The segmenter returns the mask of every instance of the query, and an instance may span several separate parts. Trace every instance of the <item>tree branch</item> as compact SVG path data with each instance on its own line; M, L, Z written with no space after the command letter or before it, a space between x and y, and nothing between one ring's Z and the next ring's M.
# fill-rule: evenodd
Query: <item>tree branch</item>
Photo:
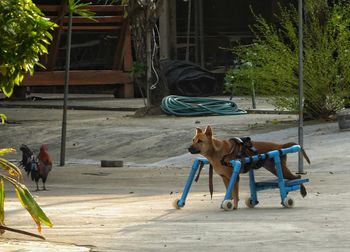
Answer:
M25 235L26 235L38 238L44 240L46 240L45 237L29 232L21 230L8 227L0 224L0 231L3 230L9 231L22 234Z

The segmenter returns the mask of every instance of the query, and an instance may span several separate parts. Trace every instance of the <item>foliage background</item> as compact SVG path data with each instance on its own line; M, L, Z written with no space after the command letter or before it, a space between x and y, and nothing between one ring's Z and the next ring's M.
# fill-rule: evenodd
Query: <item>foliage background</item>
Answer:
M43 15L31 0L1 0L0 3L0 64L0 92L3 92L7 96L11 96L13 91L14 85L19 85L28 71L32 75L36 65L40 65L39 60L40 56L47 53L46 47L53 38L49 32L55 25L46 18Z
M350 49L349 45L350 37L350 3L346 1L335 1L329 4L325 1L312 0L305 1L304 12L304 46L303 57L305 113L312 118L327 118L344 107L344 98L350 94ZM269 24L262 16L256 15L256 24L250 28L256 37L251 45L241 45L232 50L240 64L228 71L226 75L226 91L230 91L236 94L240 91L246 94L250 92L250 84L254 81L257 93L263 95L273 95L275 104L282 109L298 110L298 15L296 7L291 4L286 7L280 6L280 13L276 16L277 24Z

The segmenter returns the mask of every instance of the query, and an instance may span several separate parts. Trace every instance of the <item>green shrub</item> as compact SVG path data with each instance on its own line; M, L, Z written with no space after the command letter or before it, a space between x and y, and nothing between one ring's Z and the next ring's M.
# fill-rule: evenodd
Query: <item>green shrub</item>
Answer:
M327 118L344 107L344 98L350 94L350 4L346 1L338 1L328 5L325 1L311 0L305 2L304 35L303 67L304 79L304 113L313 118ZM298 110L298 14L296 8L292 5L285 7L280 6L280 13L276 16L277 24L269 24L262 16L256 14L256 24L251 27L255 37L252 44L239 46L233 49L233 53L238 57L239 61L246 63L227 72L226 79L226 90L234 91L243 87L247 89L248 84L254 81L257 93L263 95L273 95L275 103L279 108L294 110Z
M0 3L0 64L0 92L3 92L7 96L11 96L14 86L20 84L24 77L25 73L33 74L34 68L36 65L40 65L39 61L39 57L47 52L46 46L50 43L52 37L48 30L53 28L54 24L44 17L40 10L35 5L31 0L1 0Z

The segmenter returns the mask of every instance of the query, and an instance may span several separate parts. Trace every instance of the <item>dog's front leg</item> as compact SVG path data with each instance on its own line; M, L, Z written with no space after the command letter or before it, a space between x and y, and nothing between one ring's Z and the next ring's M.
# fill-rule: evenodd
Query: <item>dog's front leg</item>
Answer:
M236 181L236 182L233 188L232 193L231 199L233 199L234 207L234 209L236 209L238 208L239 196L239 176L238 174ZM222 178L225 185L227 191L230 182L230 178L227 177L223 175L221 175Z
M219 175L222 177L224 184L226 188L226 191L229 185L230 179L231 178L229 178L224 175Z
M234 203L234 209L237 209L238 208L239 196L239 176L238 174L236 182L233 189L232 195Z

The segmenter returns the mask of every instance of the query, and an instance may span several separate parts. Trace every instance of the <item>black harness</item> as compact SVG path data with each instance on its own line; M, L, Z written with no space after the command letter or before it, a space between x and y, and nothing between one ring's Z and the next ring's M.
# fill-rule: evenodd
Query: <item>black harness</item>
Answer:
M266 161L259 157L259 161L254 161L252 160L252 156L257 155L259 155L257 150L253 145L250 137L243 137L241 138L235 137L230 139L232 143L232 145L231 149L229 153L223 156L221 160L222 165L229 166L231 166L230 161L230 160L234 160L239 159L241 160L242 167L240 173L245 173L249 171L251 169L258 169L264 166L264 162ZM246 156L250 158L250 162L246 164L245 160Z

